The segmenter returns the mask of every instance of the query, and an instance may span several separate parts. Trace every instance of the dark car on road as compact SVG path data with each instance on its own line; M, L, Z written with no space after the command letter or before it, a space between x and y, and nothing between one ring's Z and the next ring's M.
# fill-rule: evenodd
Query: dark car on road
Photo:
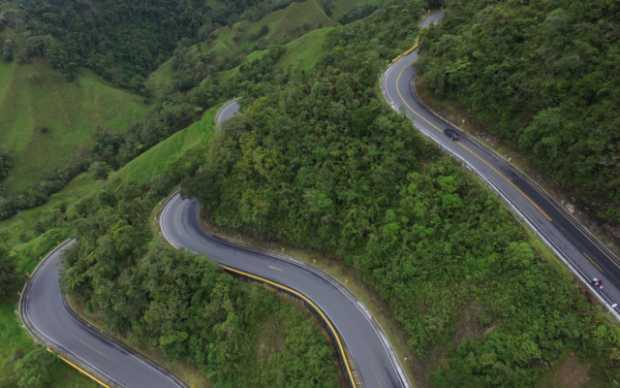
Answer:
M449 138L454 141L456 141L460 140L461 136L458 130L448 127L449 128L445 128L443 132Z
M591 283L592 286L598 289L603 289L603 284L601 280L595 277L596 278L592 278Z

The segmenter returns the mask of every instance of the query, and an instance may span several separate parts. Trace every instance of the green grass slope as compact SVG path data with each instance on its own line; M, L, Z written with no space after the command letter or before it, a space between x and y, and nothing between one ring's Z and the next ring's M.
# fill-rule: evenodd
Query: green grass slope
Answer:
M324 45L328 35L335 28L331 27L324 27L310 32L290 42L286 46L286 52L280 60L279 64L282 69L290 68L307 71L311 70L320 60L324 53Z
M118 132L126 131L130 125L144 116L146 107L141 98L106 84L90 72L83 72L76 81L68 83L57 73L45 64L22 65L0 63L0 147L14 156L14 167L4 183L10 192L16 192L27 188L35 182L65 165L73 158L77 157L92 144L93 135L98 128Z
M190 151L201 145L205 145L213 133L214 125L214 119L217 109L213 107L203 115L202 119L183 130L176 133L145 152L112 175L112 179L117 179L121 182L138 184L139 185L147 183L157 176L161 174Z
M261 20L261 21L247 30L249 34L256 35L266 26L270 31L264 36L268 41L273 42L289 41L292 38L298 37L305 32L322 27L336 24L335 21L328 16L318 0L308 0L298 3L293 3L286 9L274 12Z

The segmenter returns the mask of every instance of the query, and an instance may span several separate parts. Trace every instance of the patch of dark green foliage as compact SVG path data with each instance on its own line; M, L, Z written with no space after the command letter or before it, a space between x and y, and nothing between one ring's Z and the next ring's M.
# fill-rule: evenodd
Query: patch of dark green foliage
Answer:
M11 256L6 248L0 245L0 303L3 303L14 300L17 294L18 288L21 284L21 276L17 273L14 262L14 258Z

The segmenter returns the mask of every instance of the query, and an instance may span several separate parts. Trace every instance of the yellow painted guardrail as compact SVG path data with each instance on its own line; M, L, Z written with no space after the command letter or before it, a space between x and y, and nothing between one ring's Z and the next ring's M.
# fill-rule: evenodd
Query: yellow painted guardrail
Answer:
M110 388L110 386L102 381L93 374L85 370L78 365L67 358L60 353L53 350L52 348L48 347L47 349L50 353L54 354L70 366L75 369L82 374L91 379L103 387Z
M273 287L280 289L297 297L305 302L315 310L316 312L327 325L337 344L340 355L343 360L349 381L352 387L356 387L360 386L355 379L353 369L344 345L338 332L332 322L318 305L302 293L284 285L257 275L252 274L230 267L221 264L222 268L229 272L255 280L265 283Z
M409 55L410 54L414 51L419 48L420 42L419 43L419 38L416 38L416 40L413 46L402 53L393 59L391 63L393 64L395 63L405 56Z

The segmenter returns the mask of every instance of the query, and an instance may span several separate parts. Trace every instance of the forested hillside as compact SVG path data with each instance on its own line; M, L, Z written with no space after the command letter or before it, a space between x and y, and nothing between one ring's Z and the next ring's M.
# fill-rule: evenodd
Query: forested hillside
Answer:
M197 367L213 386L334 386L340 382L334 351L311 317L259 286L238 282L200 258L171 250L156 238L151 221L156 203L181 183L185 193L200 198L209 221L225 230L306 249L340 263L380 297L407 339L407 365L421 387L513 387L566 386L566 370L575 386L611 387L620 385L620 330L600 313L570 276L524 230L486 187L421 137L408 121L388 108L377 89L377 79L391 59L415 42L418 22L430 0L339 0L206 2L168 2L16 0L0 2L0 6L20 4L30 19L0 14L5 39L11 33L11 63L50 61L68 80L83 66L114 83L142 92L153 105L144 118L125 132L97 131L81 175L43 207L21 212L0 225L0 238L13 246L8 255L0 248L0 280L8 298L0 304L1 352L0 385L34 386L16 381L17 374L31 358L47 378L42 387L57 381L45 373L47 360L24 335L13 312L16 289L42 254L63 238L77 236L81 242L68 261L63 277L66 290L111 331L162 353L168 361L181 361ZM241 97L244 112L218 132L213 131L214 107L230 97ZM450 11L445 29L465 24L484 2L451 2L464 13ZM0 149L0 177L11 173L16 158ZM487 1L497 7L544 9L546 2L531 6ZM0 217L14 215L20 208L0 200ZM50 195L49 189L43 199L36 190L33 197L42 204ZM435 29L426 40L433 42L442 37ZM171 31L158 30L159 18Z
M436 148L428 144L406 120L391 112L375 91L377 76L402 45L415 41L416 22L424 11L420 2L388 2L383 9L366 19L331 31L323 48L327 54L310 73L268 78L271 86L260 87L261 95L249 93L245 113L225 127L211 142L197 175L185 184L185 193L200 197L209 221L223 228L266 240L307 248L342 261L382 297L407 335L409 347L414 354L413 369L420 384L443 387L524 387L558 383L561 372L571 365L581 380L595 386L610 386L619 382L618 353L620 334L618 327L608 323L588 301L570 276L543 252L489 191Z
M376 0L291 1L286 0L192 3L106 1L95 3L3 0L0 4L0 48L3 55L0 64L0 153L0 219L7 219L22 210L43 204L77 175L91 168L99 171L103 178L111 169L117 169L164 138L197 120L205 110L217 102L254 88L253 84L270 63L264 56L282 62L281 70L294 66L308 69L319 59L324 30L305 40L306 52L299 56L282 57L288 50L282 48L313 29L351 22L366 15L381 3ZM139 96L117 89L118 85L128 87L144 95L144 104ZM103 77L113 84L105 83L98 77Z
M620 118L618 114L620 103L620 4L615 1L597 0L584 2L567 0L551 1L523 1L455 0L447 2L445 21L425 37L419 66L422 86L438 99L456 103L479 120L485 129L523 154L527 161L564 192L576 198L580 206L605 223L617 227L620 223Z
M29 32L37 39L29 38L25 40L23 48L17 53L19 61L27 61L40 50L49 58L52 65L70 79L74 77L79 67L88 67L112 82L141 91L145 76L166 60L182 39L194 40L204 39L218 27L238 18L243 11L259 2L255 0L216 1L208 2L159 0L144 2L121 0L107 0L91 2L37 0L17 1L25 12Z

